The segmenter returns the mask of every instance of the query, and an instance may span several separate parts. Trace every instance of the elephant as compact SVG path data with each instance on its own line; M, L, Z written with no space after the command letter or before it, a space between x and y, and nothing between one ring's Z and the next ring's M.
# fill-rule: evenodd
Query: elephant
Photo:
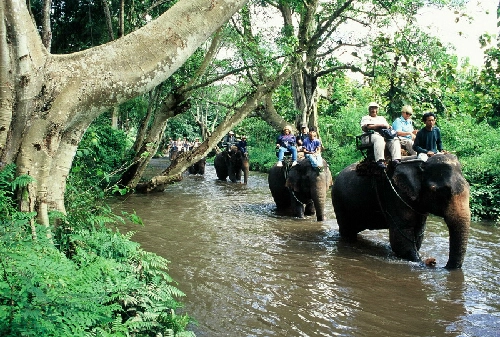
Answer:
M218 179L224 181L225 181L228 176L231 182L241 182L241 176L243 171L244 179L244 184L247 184L248 180L249 168L249 163L247 154L243 153L235 146L231 146L229 150L225 150L217 154L214 160L214 165Z
M306 215L312 215L316 214L317 221L322 221L326 218L324 214L326 199L326 195L328 190L332 184L332 175L326 162L323 158L323 169L320 173L312 166L308 159L302 159L294 166L290 167L287 165L279 167L275 164L270 170L268 176L269 188L277 207L277 211L291 211L292 215L296 217L302 218Z
M389 167L387 170L376 170L371 173L357 169L357 164L352 164L341 171L335 180L332 190L332 201L338 224L341 238L356 239L358 233L364 230L389 229L389 238L391 249L399 258L422 263L419 252L423 239L428 213L444 218L449 231L449 256L445 269L461 269L465 256L470 228L469 185L462 174L461 165L456 156L452 154L437 154L424 161L418 160L415 156L405 157L399 165Z
M189 167L188 170L189 174L197 174L204 175L205 171L206 162L206 158L204 157Z

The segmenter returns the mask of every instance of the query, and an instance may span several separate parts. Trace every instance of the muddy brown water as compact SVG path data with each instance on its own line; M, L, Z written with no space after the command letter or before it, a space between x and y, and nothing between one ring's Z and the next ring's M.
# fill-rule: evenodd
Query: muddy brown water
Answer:
M186 176L182 182L170 186L162 193L147 195L134 195L112 202L115 211L135 211L144 221L145 227L130 224L120 225L120 232L135 231L134 239L146 250L154 252L168 259L170 274L187 297L182 298L183 310L195 318L198 324L190 327L199 337L240 336L369 336L373 337L404 336L500 336L500 229L484 223L473 223L466 258L462 270L448 271L442 268L447 261L448 237L446 225L440 218L430 217L420 255L437 258L438 268L428 268L395 258L390 250L386 231L365 231L355 245L341 241L330 198L326 210L327 221L317 222L314 217L296 219L275 214L273 201L267 185L267 175L251 172L248 185L217 182L213 166L208 166L204 176Z

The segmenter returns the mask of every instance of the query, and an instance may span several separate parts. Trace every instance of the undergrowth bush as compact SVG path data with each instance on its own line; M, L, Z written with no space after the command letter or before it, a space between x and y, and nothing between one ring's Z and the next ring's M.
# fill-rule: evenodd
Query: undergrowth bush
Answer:
M108 125L98 125L92 124L86 132L79 146L72 164L71 175L79 178L73 180L72 184L85 189L85 184L90 187L95 185L103 187L116 181L126 168L133 158L133 154L131 150L131 142L123 131L117 130Z
M69 199L80 207L85 207L87 212L72 212L66 217L61 214L51 214L52 223L57 220L59 226L55 236L49 236L45 227L36 226L37 237L32 236L30 222L36 215L16 212L13 201L13 188L25 181L25 177L14 178L14 166L8 166L0 171L0 273L0 336L162 336L195 336L185 328L192 321L188 315L177 315L175 311L181 306L177 299L184 295L175 285L167 271L168 260L143 250L139 244L130 240L133 233L122 234L109 228L113 223L124 220L110 212L109 207L101 207L95 195L80 193L83 200L74 197ZM141 221L131 213L130 220Z
M500 154L496 151L496 147L500 138L500 131L484 121L477 123L475 119L465 115L452 120L454 121L446 120L439 121L445 148L456 154L461 162L464 175L471 187L471 200L470 204L473 220L489 220L500 224L500 168L498 164L500 161Z

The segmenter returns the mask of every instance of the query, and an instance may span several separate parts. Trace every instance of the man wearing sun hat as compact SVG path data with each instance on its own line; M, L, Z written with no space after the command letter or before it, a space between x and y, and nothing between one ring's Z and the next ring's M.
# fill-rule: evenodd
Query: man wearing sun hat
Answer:
M276 143L276 147L278 150L278 161L277 166L279 167L283 166L282 162L286 151L290 151L292 156L292 166L295 166L297 163L297 158L296 137L293 135L291 126L287 125L283 129L282 133L277 138Z
M368 108L369 114L362 117L360 124L363 132L376 131L369 136L367 135L362 137L362 142L367 145L371 140L374 150L375 160L380 168L386 169L384 150L385 151L386 145L395 164L399 164L401 157L401 146L398 138L387 140L378 132L382 129L388 129L390 126L384 117L378 115L379 105L375 102L370 102Z
M236 141L235 134L232 130L228 132L228 133L224 138L223 142L223 146L225 146L228 151L230 150L231 146L235 145Z
M416 155L416 151L412 148L415 137L418 130L414 130L413 122L411 118L413 113L412 107L408 105L402 106L401 116L395 119L391 127L396 131L401 143L401 147L407 151L409 155Z

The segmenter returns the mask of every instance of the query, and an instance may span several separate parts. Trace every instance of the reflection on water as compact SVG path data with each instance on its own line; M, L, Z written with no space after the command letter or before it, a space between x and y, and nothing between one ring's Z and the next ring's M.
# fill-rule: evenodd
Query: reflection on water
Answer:
M266 175L251 172L248 186L216 181L213 166L208 166L206 176L188 176L182 182L168 187L164 193L147 195L132 195L123 200L115 200L115 210L135 210L144 221L145 228L127 224L121 231L132 230L137 232L134 237L147 250L152 251L170 260L170 273L187 296L182 300L186 311L199 322L192 328L198 336L384 336L500 336L500 290L498 277L500 268L499 228L473 223L468 252L462 270L449 272L441 268L428 268L395 258L390 252L386 231L363 232L359 241L355 245L341 242L330 199L326 211L327 221L317 222L315 218L295 219L276 215L272 198L268 189ZM421 252L422 257L435 257L442 267L448 259L448 235L446 225L438 217L429 221Z

